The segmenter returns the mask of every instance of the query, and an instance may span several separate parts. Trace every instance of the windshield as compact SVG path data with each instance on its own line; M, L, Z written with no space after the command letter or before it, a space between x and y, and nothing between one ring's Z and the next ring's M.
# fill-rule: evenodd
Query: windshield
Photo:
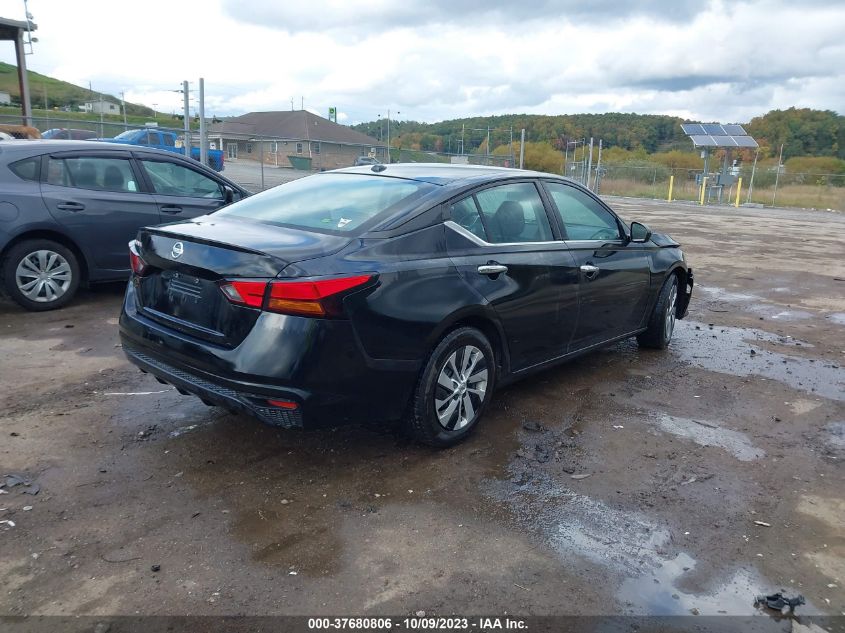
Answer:
M137 130L128 130L114 137L116 139L130 139L136 134Z
M286 225L302 228L347 232L351 232L379 214L419 198L438 187L427 183L386 177L344 174L322 174L303 178L274 188L227 207L215 214L250 219L269 223Z

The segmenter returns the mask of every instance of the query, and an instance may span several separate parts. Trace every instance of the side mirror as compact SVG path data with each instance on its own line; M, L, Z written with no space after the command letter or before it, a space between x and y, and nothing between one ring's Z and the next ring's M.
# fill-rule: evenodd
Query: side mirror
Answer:
M227 185L223 185L224 198L225 204L229 204L234 201L235 193L233 188Z
M646 225L636 221L631 223L630 230L630 236L631 242L638 243L645 243L651 238L652 232Z

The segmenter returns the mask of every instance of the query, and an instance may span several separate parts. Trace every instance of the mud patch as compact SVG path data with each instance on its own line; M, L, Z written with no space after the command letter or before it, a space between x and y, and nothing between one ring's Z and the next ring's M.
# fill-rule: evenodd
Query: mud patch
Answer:
M677 324L670 349L679 359L696 367L737 376L757 375L784 383L795 389L818 394L827 398L841 401L845 400L845 369L837 365L772 351L767 347L812 347L806 343L753 328L742 328L710 325L699 322L683 320Z
M714 446L724 449L741 461L751 461L765 457L765 451L753 445L746 434L721 427L715 423L662 414L651 418L661 430L688 439L701 446Z

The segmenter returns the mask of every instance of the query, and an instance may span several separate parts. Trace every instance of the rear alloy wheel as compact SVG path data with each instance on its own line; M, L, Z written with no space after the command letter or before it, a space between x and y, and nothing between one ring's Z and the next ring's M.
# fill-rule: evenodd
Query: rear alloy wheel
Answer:
M72 251L60 244L49 240L30 240L18 244L11 249L4 259L2 273L5 290L11 298L23 307L32 311L44 311L63 307L73 298L78 287L80 274L77 259Z
M464 439L476 426L491 396L495 375L495 361L490 343L482 333L474 328L464 327L449 333L438 345L429 358L416 387L409 413L408 427L414 438L421 442L438 447L450 446Z
M655 306L649 319L647 330L637 336L638 343L643 347L658 349L665 349L671 340L677 316L678 277L673 273L664 283Z

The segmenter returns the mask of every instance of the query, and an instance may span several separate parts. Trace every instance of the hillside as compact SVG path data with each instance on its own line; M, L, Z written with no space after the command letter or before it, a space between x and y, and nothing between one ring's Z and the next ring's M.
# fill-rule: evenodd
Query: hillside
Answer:
M33 107L38 108L44 108L46 93L47 109L60 108L66 105L76 106L92 99L92 95L88 88L79 86L32 71L28 71L30 94ZM20 93L16 66L0 62L0 91L8 92L14 100L19 99ZM127 115L153 116L153 109L142 105L133 104L126 102ZM104 99L119 103L121 99L112 95L103 94ZM99 93L94 92L93 99L99 98Z
M491 127L490 140L491 149L509 144L511 125L515 141L521 128L526 128L526 141L549 143L554 149L563 150L567 142L592 137L603 140L604 146L651 153L675 150L692 151L692 145L679 126L685 119L661 115L642 115L630 113L607 113L603 114L541 115L506 115L457 119L429 124L412 121L391 122L391 145L415 150L459 152L462 130L466 153L486 153L487 126ZM774 110L745 124L747 131L760 143L764 157L777 153L780 143L784 143L784 157L811 156L845 158L845 117L832 111L790 108L786 110ZM380 124L384 135L384 121L375 121L355 125L354 129L378 136Z

